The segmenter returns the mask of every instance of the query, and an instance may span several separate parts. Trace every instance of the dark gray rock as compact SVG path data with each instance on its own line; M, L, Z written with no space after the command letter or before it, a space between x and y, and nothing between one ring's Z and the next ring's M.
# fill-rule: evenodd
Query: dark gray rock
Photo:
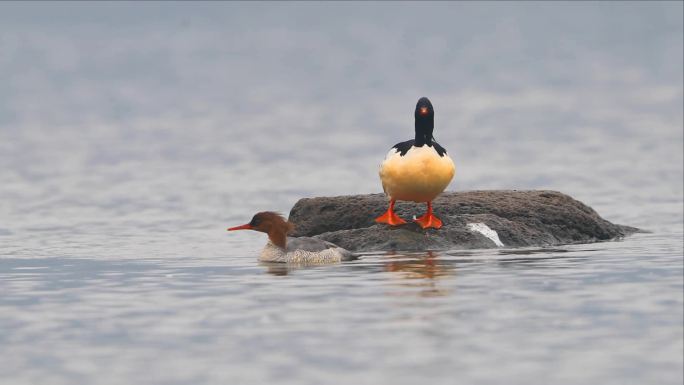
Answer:
M424 230L414 223L394 227L375 223L374 219L387 209L387 198L382 194L308 198L300 199L291 210L289 220L295 224L294 236L314 236L353 251L456 249L491 248L497 246L491 239L468 228L468 223L483 223L498 233L498 237L506 247L543 246L577 243L586 243L619 238L638 231L636 228L614 224L603 219L590 207L564 194L554 191L492 191L445 192L432 202L435 213L444 223L443 228ZM396 212L407 221L424 213L426 205L409 202L397 202Z

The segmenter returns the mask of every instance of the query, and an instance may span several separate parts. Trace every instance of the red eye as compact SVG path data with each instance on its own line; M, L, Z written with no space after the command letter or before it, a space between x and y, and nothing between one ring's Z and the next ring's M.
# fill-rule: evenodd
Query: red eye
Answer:
M421 115L427 115L428 113L428 108L426 107L421 107L419 112L420 112Z

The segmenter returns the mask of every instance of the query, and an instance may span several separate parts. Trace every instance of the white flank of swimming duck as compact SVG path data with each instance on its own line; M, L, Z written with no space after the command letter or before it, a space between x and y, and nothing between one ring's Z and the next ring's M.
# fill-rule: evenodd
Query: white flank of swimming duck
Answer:
M432 134L434 127L434 109L428 98L424 97L417 102L415 113L415 139L396 144L389 152L380 167L379 173L384 191L390 200L389 208L384 214L374 220L379 223L386 223L394 226L407 223L394 212L394 208L396 200L423 202L427 203L427 210L426 214L415 220L422 228L442 228L442 221L433 214L432 207L432 201L448 186L455 173L455 167L453 161L447 154L446 150L435 141Z
M228 228L227 231L243 230L247 229L267 233L269 240L260 255L259 260L265 262L276 262L300 264L316 264L329 263L352 260L358 258L355 254L330 242L308 237L287 237L288 233L294 229L294 225L275 212L261 212L254 215L251 221L244 225Z

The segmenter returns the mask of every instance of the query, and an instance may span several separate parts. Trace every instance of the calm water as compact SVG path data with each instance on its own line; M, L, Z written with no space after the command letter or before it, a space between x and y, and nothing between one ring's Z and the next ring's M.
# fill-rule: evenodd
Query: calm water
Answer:
M0 373L1 384L164 384L349 383L368 384L451 383L490 384L681 384L683 379L683 224L682 3L490 4L467 3L411 4L238 4L0 4L0 17ZM426 94L436 106L436 137L457 163L457 176L448 189L555 189L588 203L608 220L650 230L620 241L553 248L370 254L355 263L294 269L260 264L255 260L266 238L256 233L225 233L225 227L246 222L254 212L269 209L286 213L300 197L380 192L377 166L391 144L411 137L414 102Z

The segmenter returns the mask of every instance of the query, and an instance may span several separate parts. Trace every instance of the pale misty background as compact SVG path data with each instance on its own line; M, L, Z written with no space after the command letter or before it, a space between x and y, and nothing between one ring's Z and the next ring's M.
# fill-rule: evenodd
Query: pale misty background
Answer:
M91 204L93 211L106 202L137 213L136 204L169 216L163 202L193 199L176 213L186 219L214 215L222 221L244 207L287 211L300 196L381 192L376 168L390 146L413 135L412 111L419 96L430 96L436 108L436 138L448 148L457 165L457 175L449 189L558 189L587 203L611 220L643 227L663 223L637 207L677 197L681 209L682 179L682 44L681 3L497 4L446 3L424 4L288 3L162 4L36 4L3 6L1 68L5 78L1 102L3 180L10 184L8 194L29 194L22 201L63 198ZM95 195L83 196L80 186L102 183ZM34 176L47 189L25 188ZM149 192L150 177L165 185ZM192 196L179 197L179 191L194 188ZM681 210L672 210L673 221L681 221ZM57 224L59 218L43 218L43 223ZM253 191L268 194L254 198Z
M481 3L477 2L97 3L31 3L0 3L0 292L7 293L0 301L0 383L115 384L147 379L149 383L269 383L276 379L302 383L324 383L334 379L351 383L451 383L456 377L470 383L681 383L682 378L683 74L682 2ZM287 277L270 276L255 260L265 238L254 233L226 234L225 227L246 222L258 210L285 212L301 197L382 192L376 169L390 147L413 136L413 109L419 97L428 95L436 109L435 136L456 162L456 176L447 190L498 189L552 189L582 200L609 221L652 231L620 242L541 252L539 259L512 269L482 261L511 257L478 252L469 266L456 254L441 254L442 280L430 275L396 291L392 260L372 255L356 265L294 271ZM440 283L444 297L418 298L414 294ZM501 293L491 287L493 280L508 291Z

